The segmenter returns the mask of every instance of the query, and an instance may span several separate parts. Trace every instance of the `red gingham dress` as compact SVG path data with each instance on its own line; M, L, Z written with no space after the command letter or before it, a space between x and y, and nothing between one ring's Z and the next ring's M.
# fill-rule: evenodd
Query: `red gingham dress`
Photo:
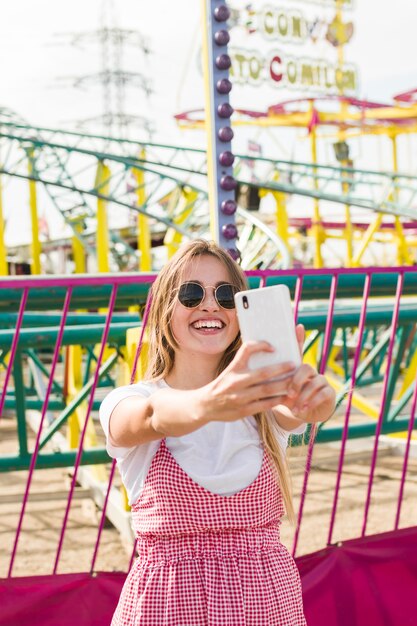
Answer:
M227 496L215 494L193 481L178 464L162 440L150 467L142 493L132 508L133 523L137 537L138 556L125 582L112 622L112 626L306 626L303 611L300 578L294 561L285 547L280 543L279 526L284 510L282 496L273 473L268 456L265 452L260 473L250 485L234 495Z

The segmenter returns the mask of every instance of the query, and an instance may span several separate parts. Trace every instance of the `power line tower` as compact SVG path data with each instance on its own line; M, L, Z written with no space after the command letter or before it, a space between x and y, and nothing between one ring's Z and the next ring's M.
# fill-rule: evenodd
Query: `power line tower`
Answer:
M145 114L141 114L153 92L151 78L144 72L133 71L126 68L125 53L128 48L141 54L143 63L146 67L151 53L148 39L136 30L119 28L114 0L102 0L100 14L100 24L97 30L73 33L65 33L60 36L72 45L84 49L91 45L99 46L101 60L99 71L88 74L63 77L64 81L71 81L73 87L84 89L97 85L101 86L102 98L102 111L98 115L76 120L77 129L102 132L108 136L126 138L131 128L140 128L145 131L148 141L152 138L154 129L152 121ZM131 98L126 97L132 88L143 96L137 100L138 104L136 108L139 112L127 111Z

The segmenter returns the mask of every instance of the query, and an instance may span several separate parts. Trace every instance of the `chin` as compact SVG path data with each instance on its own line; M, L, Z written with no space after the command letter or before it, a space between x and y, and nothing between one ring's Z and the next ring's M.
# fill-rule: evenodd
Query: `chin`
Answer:
M221 344L223 345L200 345L200 351L202 350L204 355L205 354L211 356L217 356L221 357L223 355L227 348L229 344L225 345Z

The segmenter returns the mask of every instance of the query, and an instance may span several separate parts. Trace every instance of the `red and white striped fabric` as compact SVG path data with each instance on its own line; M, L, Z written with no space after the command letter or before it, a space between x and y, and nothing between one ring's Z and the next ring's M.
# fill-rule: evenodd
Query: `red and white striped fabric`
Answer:
M193 481L180 467L162 440L148 473L142 494L132 508L133 523L138 540L138 556L127 578L111 626L305 626L299 574L292 557L280 542L279 527L283 511L282 497L268 457L265 452L261 470L255 481L243 490L231 496L214 494Z

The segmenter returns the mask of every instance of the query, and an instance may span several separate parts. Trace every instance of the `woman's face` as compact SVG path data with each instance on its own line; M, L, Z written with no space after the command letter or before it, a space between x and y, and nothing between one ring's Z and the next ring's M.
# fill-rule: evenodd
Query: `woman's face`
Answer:
M209 255L196 256L186 267L182 279L182 283L190 281L199 283L206 289L203 301L195 308L184 307L177 299L171 320L171 329L179 347L174 351L183 354L194 355L198 354L211 356L218 355L220 359L227 348L234 340L239 332L239 328L235 309L225 309L219 306L214 296L214 287L226 283L232 282L227 269L216 257Z

